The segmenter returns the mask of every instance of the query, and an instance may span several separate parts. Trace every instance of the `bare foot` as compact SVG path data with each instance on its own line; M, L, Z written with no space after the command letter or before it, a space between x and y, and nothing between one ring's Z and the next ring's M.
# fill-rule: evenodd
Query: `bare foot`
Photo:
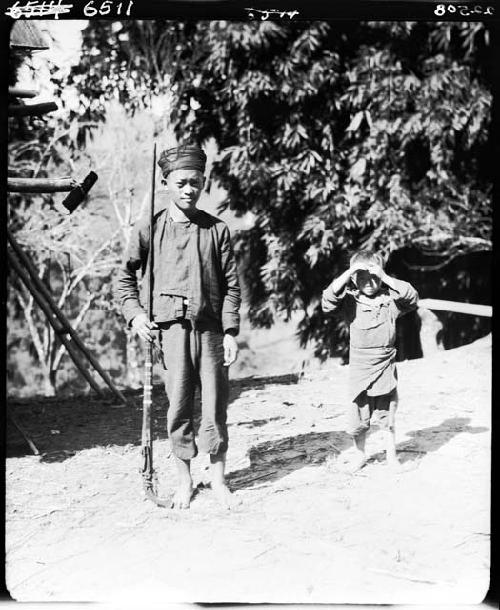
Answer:
M225 482L212 482L211 487L216 499L220 505L228 510L229 510L240 503L236 500Z
M193 488L191 483L188 484L184 483L178 487L174 496L172 500L172 508L184 509L188 509L190 506L190 502L193 495Z
M343 458L343 463L341 469L346 472L353 473L357 472L363 468L366 464L366 457L365 452L356 450L346 452Z
M401 464L398 457L397 456L396 452L391 450L386 452L386 459L388 467L389 467L393 470L397 470L400 468Z

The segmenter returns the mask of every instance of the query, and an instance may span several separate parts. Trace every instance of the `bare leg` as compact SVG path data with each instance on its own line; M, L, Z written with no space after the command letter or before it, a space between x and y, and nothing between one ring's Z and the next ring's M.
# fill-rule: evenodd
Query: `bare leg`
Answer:
M226 453L221 453L216 455L210 455L211 470L211 487L218 502L225 508L229 510L235 505L233 497L226 483L225 476L225 467Z
M183 460L175 456L174 455L178 474L179 483L176 492L172 501L172 508L188 509L190 507L190 503L193 492L193 486L190 469L190 460Z
M345 469L349 472L355 472L362 468L366 462L365 448L367 432L370 421L370 407L368 399L364 392L354 402L349 405L348 410L347 431L352 436L354 446L352 450L347 451L345 457Z
M394 429L385 431L386 437L386 457L388 465L395 465L399 463L399 461L396 452L395 433Z
M353 441L355 450L355 456L351 464L352 473L360 469L365 465L366 461L366 455L365 450L367 431L363 430L353 437Z
M388 428L385 433L386 435L386 455L387 463L392 466L398 465L399 461L396 453L395 430L395 411L396 413L398 399L396 390L390 400L389 409L389 415Z

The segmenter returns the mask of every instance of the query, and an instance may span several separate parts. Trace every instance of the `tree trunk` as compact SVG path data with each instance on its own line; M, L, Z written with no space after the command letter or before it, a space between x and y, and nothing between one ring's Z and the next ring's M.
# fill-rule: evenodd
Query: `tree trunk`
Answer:
M52 397L56 396L56 383L57 371L52 369L48 371L44 371L43 392L44 397Z
M126 332L126 374L127 386L136 389L140 388L142 385L142 373L140 365L141 364L140 351L135 334L128 330Z

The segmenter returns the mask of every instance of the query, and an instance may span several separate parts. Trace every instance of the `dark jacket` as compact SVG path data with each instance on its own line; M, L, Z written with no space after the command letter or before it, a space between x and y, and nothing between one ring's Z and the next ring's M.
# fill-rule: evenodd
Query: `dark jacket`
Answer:
M186 315L195 328L217 328L225 332L230 331L234 334L238 334L240 321L239 310L241 300L237 270L228 227L222 220L200 210L190 226L194 238L190 240L186 255L189 259L189 276L188 303ZM128 248L118 274L116 286L116 295L121 305L126 322L129 326L135 316L145 312L148 292L149 268L149 218L142 218L134 226ZM165 247L165 232L168 209L163 209L154 215L154 229L153 321L162 295L166 294L167 280L165 273L166 266L161 264ZM143 280L139 291L136 271L141 270Z

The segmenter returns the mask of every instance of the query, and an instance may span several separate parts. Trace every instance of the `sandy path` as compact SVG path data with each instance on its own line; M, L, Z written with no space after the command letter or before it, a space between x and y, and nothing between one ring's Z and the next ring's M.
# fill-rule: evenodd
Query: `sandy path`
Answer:
M229 416L231 445L228 455L229 481L241 505L229 513L217 507L208 488L201 489L188 512L159 509L142 497L139 473L140 397L136 396L134 405L120 408L84 399L17 403L11 407L44 453L43 459L26 454L13 444L7 463L7 583L13 597L23 601L132 600L157 599L173 601L245 601L357 603L475 603L483 598L489 583L490 376L491 341L487 337L471 345L399 365L400 399L397 442L402 468L393 474L382 460L380 433L374 429L367 445L374 458L355 476L340 472L336 456L350 445L343 428L343 405L348 368L333 364L298 381L292 376L234 381ZM155 443L155 459L162 493L168 493L176 479L163 431L164 417L161 391L155 394L158 439ZM202 456L193 463L195 482L207 483L206 461Z

